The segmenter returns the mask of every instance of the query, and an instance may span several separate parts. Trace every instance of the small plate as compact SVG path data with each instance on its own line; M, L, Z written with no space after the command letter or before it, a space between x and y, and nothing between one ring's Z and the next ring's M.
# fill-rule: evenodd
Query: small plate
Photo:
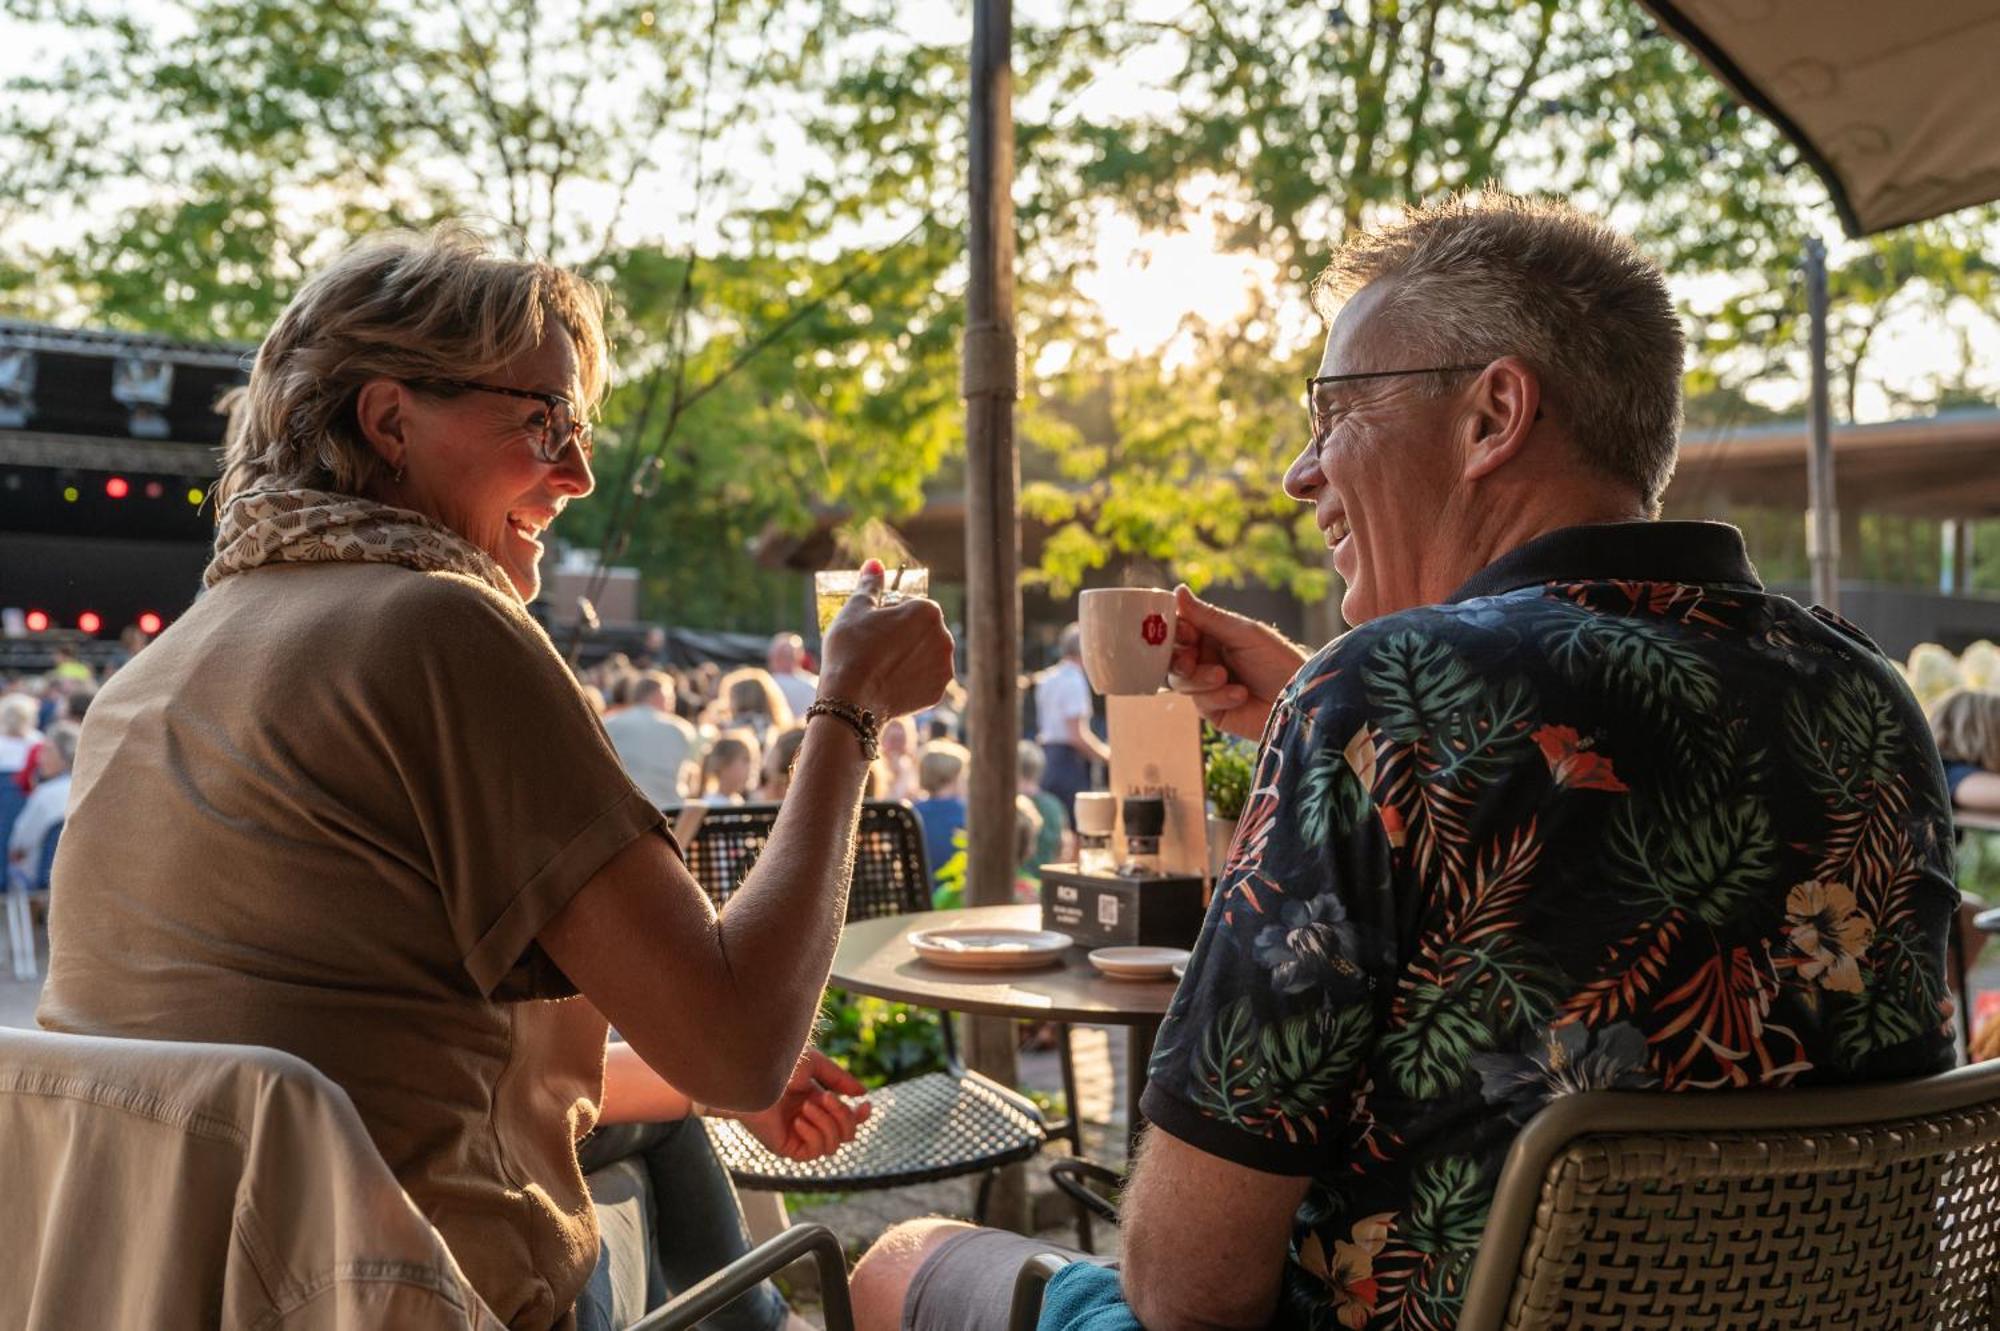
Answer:
M1184 978L1189 962L1187 958L1174 963L1171 969L1173 977L1178 980Z
M910 945L920 957L937 965L959 969L996 970L1033 968L1059 963L1074 941L1068 935L1048 930L961 927L920 930L909 934Z
M1090 962L1110 979L1155 980L1173 978L1175 966L1184 966L1192 954L1184 949L1150 946L1122 946L1095 949L1088 954Z

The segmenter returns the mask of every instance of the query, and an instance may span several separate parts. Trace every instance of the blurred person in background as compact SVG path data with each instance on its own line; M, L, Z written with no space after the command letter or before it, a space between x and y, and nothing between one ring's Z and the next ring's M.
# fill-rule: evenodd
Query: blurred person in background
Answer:
M134 622L120 632L118 648L112 653L111 666L113 670L121 668L140 652L151 640L151 635Z
M700 780L701 794L704 799L729 803L742 803L747 800L759 775L761 760L760 746L755 735L746 729L728 732L719 737L710 748L702 763Z
M817 677L805 671L802 665L804 647L802 639L797 633L781 632L772 638L767 650L767 671L795 715L802 715L815 699L818 686Z
M963 781L970 759L969 751L954 741L939 739L925 745L918 755L918 782L922 797L913 806L923 825L926 853L935 881L940 870L955 854L954 837L967 826L967 807L963 793Z
M1027 794L1017 794L1015 805L1015 899L1026 904L1040 901L1040 848L1045 827L1043 815L1035 800Z
M1958 688L1946 693L1931 706L1928 719L1944 766L1946 785L1956 807L1977 812L2000 813L2000 694Z
M955 679L947 688L943 697L938 704L918 717L920 733L926 743L937 740L960 741L964 738L964 715L969 696Z
M1110 764L1109 749L1089 727L1094 714L1093 694L1081 664L1080 626L1073 623L1064 628L1059 639L1060 660L1035 678L1036 738L1046 759L1042 787L1062 804L1066 822L1073 827L1075 795L1094 788L1092 764Z
M744 1252L742 1219L698 1118L734 1113L772 1150L799 1160L835 1151L865 1113L854 1080L808 1045L840 929L859 798L875 739L868 719L928 706L951 675L952 643L934 602L881 606L879 562L829 628L823 687L786 803L755 866L719 913L681 860L659 807L629 778L563 658L531 615L548 527L593 488L591 418L610 376L599 293L574 273L501 252L462 227L425 235L379 234L303 283L264 341L231 409L206 593L103 690L81 743L52 892L50 966L37 1017L46 1029L88 1035L270 1046L306 1059L343 1089L412 1203L435 1224L477 1296L510 1331L595 1331L613 1325L610 1266L643 1273L648 1305ZM645 1127L644 1156L673 1155L674 1195L602 1228L583 1173L603 1127ZM772 1331L792 1316L768 1283L726 1318L745 1331ZM0 1244L0 1263L36 1258Z
M29 796L14 821L6 842L10 875L24 875L35 888L42 885L32 881L42 861L47 837L64 821L71 787L71 770L76 755L80 726L65 720L53 726L37 753L39 779L33 794Z
M744 667L728 674L719 681L717 697L726 712L719 724L726 728L751 731L761 746L773 732L794 724L793 710L767 671L754 667Z
M912 800L922 795L917 778L917 764L913 741L914 721L907 717L895 717L884 722L881 743L880 763L887 777L883 797L890 800Z
M95 683L95 674L89 665L80 660L74 649L65 645L58 645L54 651L55 663L51 672L51 679L58 682L89 684Z
M776 732L766 747L762 764L762 778L755 797L761 801L778 802L783 800L790 787L792 770L804 735L803 727L795 726Z
M1072 834L1062 802L1042 787L1046 758L1040 746L1031 741L1023 740L1017 744L1017 775L1019 795L1029 801L1037 816L1037 836L1026 862L1039 879L1040 865L1069 861L1072 855Z
M628 684L628 706L604 719L605 730L627 772L655 805L663 808L680 804L691 790L697 776L701 753L700 739L694 727L672 711L676 697L672 678L661 672L653 671L635 675Z
M25 780L33 756L43 734L36 726L40 706L34 697L21 693L0 694L0 845L5 843L15 820L28 797L29 781Z

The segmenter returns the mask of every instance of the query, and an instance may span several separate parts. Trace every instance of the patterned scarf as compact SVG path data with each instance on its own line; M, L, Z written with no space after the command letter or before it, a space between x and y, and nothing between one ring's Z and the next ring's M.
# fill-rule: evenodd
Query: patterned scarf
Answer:
M267 564L327 562L390 563L421 571L449 571L480 579L508 598L518 600L519 594L507 576L490 556L447 528L421 514L360 497L312 489L248 491L232 500L220 516L213 557L204 574L204 584L211 588L223 578Z

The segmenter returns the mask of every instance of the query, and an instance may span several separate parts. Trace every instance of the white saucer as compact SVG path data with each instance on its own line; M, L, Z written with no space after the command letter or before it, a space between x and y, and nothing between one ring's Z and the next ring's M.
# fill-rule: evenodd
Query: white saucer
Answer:
M959 969L992 970L1035 968L1060 962L1074 941L1067 934L1046 930L959 927L921 930L909 934L909 943L920 957L937 965Z
M1179 979L1184 978L1189 962L1187 958L1174 963L1172 967L1172 974L1174 978Z
M1139 980L1156 980L1173 978L1177 964L1183 967L1192 954L1185 949L1151 946L1122 946L1095 949L1088 954L1090 962L1109 978Z

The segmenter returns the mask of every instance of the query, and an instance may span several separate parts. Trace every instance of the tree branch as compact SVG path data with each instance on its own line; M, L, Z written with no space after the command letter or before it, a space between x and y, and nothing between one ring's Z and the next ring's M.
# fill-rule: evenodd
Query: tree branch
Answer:
M1402 181L1402 197L1409 202L1416 202L1415 178L1422 147L1423 114L1431 91L1435 38L1438 14L1449 0L1431 0L1425 6L1418 53L1419 69L1419 84L1409 107L1409 127L1404 148L1404 169Z
M1533 83L1538 79L1541 64L1546 55L1552 31L1557 0L1541 0L1540 15L1536 36L1528 60L1502 112L1493 122L1492 134L1476 158L1480 162L1479 176L1490 175L1498 150L1506 135L1510 133L1515 119Z

